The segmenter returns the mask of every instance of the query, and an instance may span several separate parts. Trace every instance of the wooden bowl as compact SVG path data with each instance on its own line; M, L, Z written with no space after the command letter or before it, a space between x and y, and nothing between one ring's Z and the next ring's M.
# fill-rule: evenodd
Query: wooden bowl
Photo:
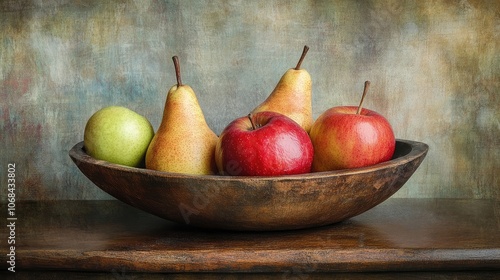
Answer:
M274 177L252 177L211 175L207 176L178 174L123 166L95 159L86 154L82 142L78 143L70 150L69 155L78 167L95 185L116 198L134 207L169 220L198 227L246 231L286 230L321 226L336 223L360 214L381 203L399 190L415 171L423 160L428 150L428 145L418 142L398 139L393 160L363 168Z

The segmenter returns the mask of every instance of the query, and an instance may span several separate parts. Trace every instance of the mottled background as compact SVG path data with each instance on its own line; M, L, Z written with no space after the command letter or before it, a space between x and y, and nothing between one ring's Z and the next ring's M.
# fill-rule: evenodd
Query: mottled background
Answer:
M85 122L99 108L110 105L123 105L145 115L157 129L160 121L166 92L175 80L171 56L179 55L183 71L183 81L195 89L210 126L219 133L229 121L245 114L268 95L284 72L295 65L304 45L310 45L310 50L303 65L313 77L313 108L315 117L328 108L336 105L357 104L365 79L372 82L371 92L364 105L385 115L393 125L397 137L426 142L431 147L428 157L410 180L395 196L402 197L485 198L500 199L500 51L500 1L495 1L244 1L136 1L0 0L0 101L1 185L6 186L7 163L16 163L17 194L23 199L111 199L79 172L68 156L68 150L82 139ZM1 198L6 199L7 191L2 187Z

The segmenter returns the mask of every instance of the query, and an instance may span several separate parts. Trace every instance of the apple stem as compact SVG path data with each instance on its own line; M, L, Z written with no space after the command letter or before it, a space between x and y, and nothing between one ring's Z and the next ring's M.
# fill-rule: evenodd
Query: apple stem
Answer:
M361 100L358 107L356 114L360 114L362 109L362 105L365 97L368 91L370 85L370 81L365 81L364 86L364 88Z
M251 113L246 116L249 118L249 119L251 123L252 127L253 131L254 130L256 129L255 125L253 121L252 114Z
M173 56L172 59L174 63L176 78L177 82L177 86L179 87L183 85L182 83L180 71L180 67L179 60L177 56Z
M309 49L309 48L306 44L303 49L302 55L301 56L295 68L295 70L299 70L302 63Z

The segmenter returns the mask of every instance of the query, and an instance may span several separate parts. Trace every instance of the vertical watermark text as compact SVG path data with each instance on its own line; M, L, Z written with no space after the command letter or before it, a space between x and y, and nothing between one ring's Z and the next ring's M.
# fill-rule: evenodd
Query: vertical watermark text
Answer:
M7 208L7 219L6 224L9 233L7 241L8 247L7 262L9 265L8 270L15 273L16 249L15 245L16 243L16 224L17 220L16 213L16 163L9 163L7 167L7 201L8 199Z

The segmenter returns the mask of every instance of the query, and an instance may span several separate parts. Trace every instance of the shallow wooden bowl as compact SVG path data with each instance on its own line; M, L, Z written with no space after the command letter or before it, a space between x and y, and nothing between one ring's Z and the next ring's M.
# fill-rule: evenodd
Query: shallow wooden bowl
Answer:
M429 148L425 143L405 140L397 140L395 155L390 161L363 168L274 177L208 176L185 175L123 166L95 159L86 154L82 142L78 143L70 150L69 155L78 167L95 185L116 198L137 208L172 221L199 227L247 231L286 230L322 226L342 221L362 213L381 203L399 190L415 171L423 160Z

